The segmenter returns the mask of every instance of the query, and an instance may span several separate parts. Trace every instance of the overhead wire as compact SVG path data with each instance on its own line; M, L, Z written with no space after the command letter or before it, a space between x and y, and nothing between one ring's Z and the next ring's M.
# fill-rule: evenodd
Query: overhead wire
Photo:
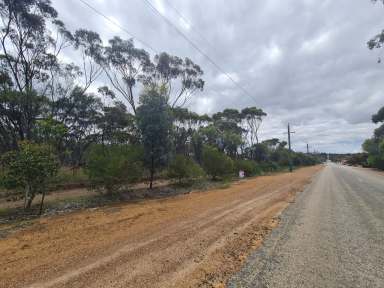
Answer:
M209 48L216 49L214 45L211 42L211 41L206 38L192 23L188 18L168 0L163 0L164 3L173 10L175 11L175 12L185 24L187 24L189 29L193 30L195 33L197 35L211 47ZM210 90L216 94L222 95L221 94L223 93L210 87ZM187 106L188 109L192 104L194 102L190 102ZM233 104L235 101L238 105L238 103L237 99L236 102L234 99Z
M220 71L225 75L239 88L248 96L253 100L256 101L252 96L248 95L248 92L235 81L229 74L222 70L220 66L217 64L204 52L181 31L169 20L164 16L149 2L144 0L155 11L165 20L172 26L176 29L178 33L194 47L201 54L206 58ZM84 0L78 0L86 6L95 13L114 25L130 36L132 38L151 50L154 54L159 54L159 51L151 45L135 36L135 35L123 26L116 21L115 21L89 3L88 1ZM188 21L176 8L172 8L176 10L179 15L186 23L190 25L190 21ZM212 88L209 89L214 92L215 92L219 95L223 94L222 93ZM200 35L205 41L204 36ZM190 103L188 106L192 105Z
M171 3L169 0L163 0L166 4L168 6L175 11L176 14L187 24L189 28L195 32L200 38L208 44L211 48L216 49L214 45L195 27L189 19L185 16L173 5Z
M97 14L102 17L109 22L113 24L129 35L129 36L148 48L153 52L158 54L159 52L151 45L135 36L127 29L116 21L115 21L97 9L88 2L84 0L78 0L81 2L86 6Z
M169 25L173 27L178 34L185 40L197 51L202 55L218 70L222 73L238 88L247 96L254 101L257 102L257 100L243 87L228 73L223 69L207 54L196 44L171 21L159 11L159 9L154 6L149 0L143 0L144 4L145 3L157 14Z

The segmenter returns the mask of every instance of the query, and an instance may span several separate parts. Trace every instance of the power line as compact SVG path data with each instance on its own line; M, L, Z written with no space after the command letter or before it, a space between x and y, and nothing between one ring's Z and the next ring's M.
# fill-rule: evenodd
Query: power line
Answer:
M123 31L127 33L131 38L133 38L151 50L155 53L158 53L158 51L149 44L142 40L136 37L129 31L123 26L106 15L84 0L78 0L81 2L96 13L97 14L105 19L114 25L118 27Z
M95 13L108 21L125 32L132 38L136 40L156 54L160 53L153 47L144 41L134 36L130 31L120 24L109 17L87 2L88 1L82 0L78 0L81 2ZM234 81L231 76L226 74L228 73L223 72L220 67L219 67L214 64L216 67L230 78L233 83ZM220 96L223 94L222 93L216 90L211 88L211 91L216 93L216 94ZM203 55L209 59L209 57L203 53ZM162 15L158 10L157 12L162 16ZM254 101L255 99L250 96ZM170 25L174 25L171 22ZM182 31L178 31L179 33ZM187 23L187 20L183 20L186 21ZM237 86L236 82L235 85Z
M211 46L211 48L216 49L212 43L201 33L195 27L190 20L189 20L174 6L168 0L164 0L165 3L176 12L181 19L198 35L199 35L202 40L203 40Z
M187 24L190 29L191 29L204 41L213 49L216 49L214 45L211 42L211 41L206 38L192 23L187 17L183 15L183 13L179 10L168 0L163 0L166 4L168 6L175 11L178 16ZM212 88L210 90L216 94L220 95L222 93ZM190 105L189 103L188 107L192 104L190 101ZM252 100L255 100L253 97ZM235 102L234 100L233 103Z
M143 0L151 9L163 19L166 23L174 28L181 37L185 40L196 50L202 55L215 67L220 71L237 87L246 95L256 102L257 102L255 98L244 88L235 81L231 75L223 70L212 58L199 48L197 44L196 44L186 35L174 24L166 17L148 0Z

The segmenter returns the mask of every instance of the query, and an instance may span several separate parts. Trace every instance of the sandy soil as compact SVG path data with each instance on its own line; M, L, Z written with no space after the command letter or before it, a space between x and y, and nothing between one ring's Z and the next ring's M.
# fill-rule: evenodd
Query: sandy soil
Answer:
M293 199L296 192L302 191L304 186L310 182L311 178L321 167L302 168L291 174L287 173L261 177L236 183L229 188L202 192L197 192L168 199L146 201L135 204L124 204L86 210L64 215L40 219L28 228L17 232L0 241L0 287L201 287L223 287L226 280L238 269L249 253L260 245L263 238L277 223L277 217Z

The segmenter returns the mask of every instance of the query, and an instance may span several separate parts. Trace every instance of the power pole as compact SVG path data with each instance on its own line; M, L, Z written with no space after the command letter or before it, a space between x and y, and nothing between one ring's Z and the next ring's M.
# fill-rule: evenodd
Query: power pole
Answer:
M308 143L306 144L307 148L307 154L309 154L309 144Z
M290 124L288 122L288 140L289 154L288 152L289 156L289 171L292 172L293 168L292 161L292 157L291 140L291 133L295 133L296 132L291 132L290 128Z

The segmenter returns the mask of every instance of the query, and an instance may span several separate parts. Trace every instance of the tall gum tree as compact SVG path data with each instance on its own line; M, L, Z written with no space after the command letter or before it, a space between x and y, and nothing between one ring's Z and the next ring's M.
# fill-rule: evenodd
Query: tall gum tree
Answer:
M2 116L0 133L10 127L17 127L18 134L13 142L24 139L31 140L33 127L36 117L40 117L43 109L41 103L50 82L51 71L60 67L58 56L71 40L71 35L59 19L57 11L51 6L51 1L47 0L0 0L0 45L1 49L0 56L1 74L6 75L12 86L8 91L4 91L0 101L0 106L3 111ZM40 107L36 112L36 107Z
M241 112L241 116L245 123L246 128L248 136L250 146L252 146L255 144L259 143L258 132L262 122L263 118L268 115L261 109L256 107L245 107Z
M194 63L191 59L187 58L183 59L179 57L170 55L164 52L154 57L155 68L152 79L156 81L160 85L165 85L167 88L167 99L168 103L172 108L184 106L191 98L195 92L203 90L205 82L201 77L204 73L200 66Z
M154 176L155 173L158 168L163 166L167 163L170 150L171 143L172 117L169 105L167 103L165 95L166 95L166 89L164 86L160 86L151 85L144 90L140 97L140 105L138 108L136 116L139 129L141 133L142 140L142 144L144 148L145 158L145 164L150 173L150 189L152 188Z
M134 88L138 82L149 82L148 76L153 69L149 54L143 49L136 48L132 39L128 40L124 40L119 37L115 37L109 40L109 46L105 47L104 56L104 70L112 86L120 95L124 97L131 107L134 114L136 114L136 106L134 94Z
M46 82L49 78L49 71L52 66L57 65L57 58L62 49L64 48L71 35L65 28L64 24L57 19L58 15L57 11L51 6L51 1L47 0L1 0L0 5L1 27L0 31L1 59L3 69L8 72L11 77L16 89L20 92L31 92L39 83ZM48 28L48 24L52 27L52 29ZM53 38L52 35L58 35Z

